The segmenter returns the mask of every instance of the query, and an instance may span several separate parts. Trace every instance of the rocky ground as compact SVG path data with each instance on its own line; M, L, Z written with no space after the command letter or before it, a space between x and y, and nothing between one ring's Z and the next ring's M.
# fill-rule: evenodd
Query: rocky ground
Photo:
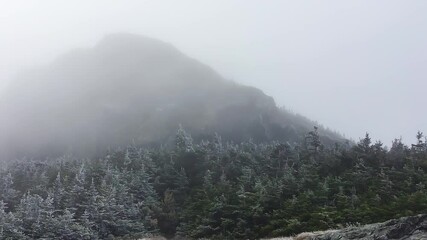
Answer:
M393 239L400 240L427 240L427 214L422 214L416 216L406 217L390 220L386 222L366 225L359 227L351 227L338 230L331 230L320 232L302 233L294 237L278 238L273 240L353 240L357 239L368 240L389 240Z

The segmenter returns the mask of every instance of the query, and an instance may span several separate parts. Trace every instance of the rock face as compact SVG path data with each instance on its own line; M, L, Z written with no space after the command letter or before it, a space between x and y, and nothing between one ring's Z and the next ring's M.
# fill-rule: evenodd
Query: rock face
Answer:
M306 237L308 238L294 238L297 239L329 240L351 240L355 239L374 240L389 240L393 239L404 240L416 240L427 239L427 214L420 215L391 220L383 223L372 224L359 227L351 227L340 230L321 233L317 235Z
M226 140L239 141L251 139L255 141L278 140L294 142L312 128L315 123L302 117L283 111L276 107L274 100L258 89L240 85L225 79L209 67L185 55L168 43L141 36L129 34L114 34L106 37L93 48L75 50L60 57L50 65L23 73L14 81L0 98L0 158L10 158L28 156L58 155L68 152L88 157L97 153L102 153L109 147L119 147L130 143L148 144L168 141L168 137L173 136L180 123L195 138L205 138L217 132ZM328 131L321 131L324 140L332 142L342 137Z

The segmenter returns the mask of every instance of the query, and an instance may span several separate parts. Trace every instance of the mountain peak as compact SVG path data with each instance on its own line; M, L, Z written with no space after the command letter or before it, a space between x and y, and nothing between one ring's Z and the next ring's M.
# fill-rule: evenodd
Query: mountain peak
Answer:
M238 142L253 138L256 141L278 140L296 142L313 127L313 123L279 110L276 106L273 99L257 89L232 83L226 80L209 67L183 54L170 44L148 37L132 34L120 33L106 36L93 48L78 50L64 56L35 74L28 74L22 77L21 84L10 84L6 97L7 107L0 107L0 115L5 117L1 119L0 126L0 153L5 151L7 156L25 155L42 156L51 153L60 154L66 151L88 155L95 152L100 154L109 147L119 147L133 142L137 144L157 143L167 141L181 123L196 139L218 133L226 139ZM337 139L336 135L330 135L332 139Z
M107 35L99 41L95 48L104 51L133 51L137 53L148 53L152 55L157 55L166 53L175 54L180 53L172 44L168 43L149 37L142 35L127 33L114 33Z
M162 41L154 38L139 34L128 33L124 32L119 32L117 33L111 33L104 36L99 43L99 44L104 43L114 43L127 41L130 42L145 42L150 43L148 42L155 43L165 43Z

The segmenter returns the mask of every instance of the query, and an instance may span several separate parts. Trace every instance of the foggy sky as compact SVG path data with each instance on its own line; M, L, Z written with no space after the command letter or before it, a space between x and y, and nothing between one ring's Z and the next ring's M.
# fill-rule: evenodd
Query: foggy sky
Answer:
M426 90L427 92L427 1L284 1L105 1L60 1L56 0L34 1L5 0L0 3L0 94L15 73L21 70L47 64L63 53L75 48L94 46L106 33L127 32L145 35L171 43L186 54L211 66L227 79L260 88L267 94L274 97L278 105L304 115L357 141L366 131L371 134L373 140L381 140L389 146L393 139L402 136L405 143L414 143L417 130L427 132Z

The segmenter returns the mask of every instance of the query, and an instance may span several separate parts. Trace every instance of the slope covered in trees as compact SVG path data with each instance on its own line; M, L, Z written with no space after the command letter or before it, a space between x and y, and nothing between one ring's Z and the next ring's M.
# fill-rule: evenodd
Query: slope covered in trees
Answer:
M399 140L394 141L392 146L388 151L380 142L372 143L368 134L354 146L338 144L332 147L324 146L316 129L307 134L305 140L294 147L285 142L275 142L260 144L248 141L237 144L222 141L218 134L213 140L194 143L190 135L180 128L175 136L174 147L140 148L133 146L109 152L103 158L83 159L67 155L59 158L46 160L24 160L11 164L0 173L0 238L21 239L48 238L75 239L96 239L140 237L149 234L190 238L237 239L284 236L300 232L336 228L350 224L363 224L383 221L393 218L427 212L427 144L422 134L418 134L418 142L411 147L406 146Z
M62 56L49 65L22 73L13 81L0 98L0 160L19 157L52 156L59 156L64 153L70 153L84 157L93 156L101 156L109 147L114 148L131 144L155 144L168 142L180 123L198 140L211 136L217 131L224 139L239 142L252 139L256 142L276 140L296 142L314 125L313 121L277 108L274 100L258 89L234 83L223 78L209 67L186 56L169 44L150 38L128 34L114 34L106 37L92 48L76 50ZM335 141L342 141L342 137L329 131L319 129L324 142L331 144Z

